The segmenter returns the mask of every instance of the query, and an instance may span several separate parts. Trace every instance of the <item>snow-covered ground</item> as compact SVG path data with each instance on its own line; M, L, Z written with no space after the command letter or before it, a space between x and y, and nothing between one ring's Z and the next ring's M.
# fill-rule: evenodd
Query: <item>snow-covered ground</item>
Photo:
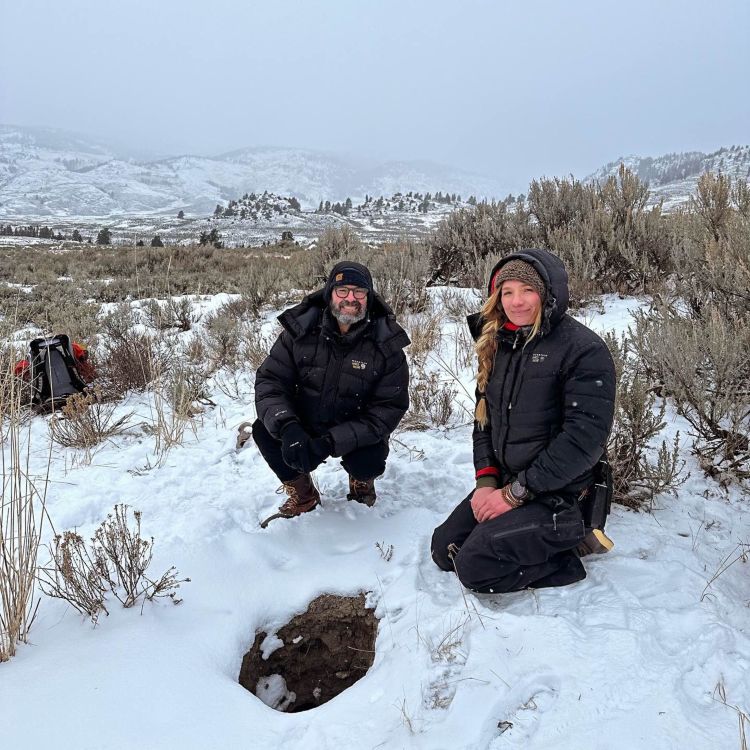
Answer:
M47 506L56 530L75 528L88 537L117 502L143 511L144 536L155 536L154 573L173 565L193 582L183 585L179 607L166 601L126 610L117 605L94 626L61 601L43 598L29 644L0 669L0 744L1 748L120 749L295 748L558 749L621 750L714 749L739 747L738 713L718 698L750 711L750 568L740 560L708 584L724 560L750 539L749 501L735 489L726 495L685 455L691 475L676 497L660 496L651 515L615 507L607 527L616 547L607 555L586 559L587 579L570 587L482 597L463 592L454 575L438 570L428 555L431 531L473 486L470 429L460 408L453 429L398 433L373 509L346 502L346 473L330 458L316 474L323 497L323 507L294 520L276 520L264 531L258 524L279 503L278 483L251 442L235 451L236 425L254 416L251 377L234 399L215 389L215 404L159 468L140 470L153 456L153 441L137 425L150 417L145 399L133 397L121 409L136 412L131 433L99 448L89 466L72 450L54 449ZM288 715L269 708L237 683L242 657L260 628L272 633L321 593L355 594L366 591L380 621L373 667L352 688L314 710ZM636 301L607 297L602 309L582 316L592 328L624 330ZM45 418L35 417L32 426L32 466L39 473L47 463L48 432ZM444 323L442 350L449 358L459 324ZM665 438L687 426L671 412ZM457 401L471 385L471 372L462 369ZM394 547L390 561L383 558L377 544Z

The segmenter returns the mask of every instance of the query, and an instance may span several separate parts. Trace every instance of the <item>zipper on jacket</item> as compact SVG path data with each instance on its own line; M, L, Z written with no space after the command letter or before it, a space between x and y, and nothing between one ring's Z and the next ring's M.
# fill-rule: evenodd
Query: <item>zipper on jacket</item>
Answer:
M337 366L335 369L335 375L333 382L332 397L330 401L331 413L337 401L340 382L341 370L342 372L345 353L329 335L324 335L329 345L332 356L337 362ZM322 400L321 405L321 412L324 412L323 405L328 406L327 400ZM326 380L323 387L327 384Z

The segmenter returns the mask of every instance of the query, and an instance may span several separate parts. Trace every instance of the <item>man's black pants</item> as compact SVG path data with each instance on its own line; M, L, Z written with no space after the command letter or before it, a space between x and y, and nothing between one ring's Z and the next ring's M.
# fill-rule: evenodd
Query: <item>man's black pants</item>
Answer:
M358 480L369 480L381 475L385 470L386 460L389 450L388 442L380 442L376 444L357 449L341 457L342 464L349 475ZM282 443L271 435L260 420L256 419L252 426L252 433L254 441L263 457L271 469L281 482L288 482L299 476L300 472L285 463L282 454Z
M484 593L500 593L524 589L566 585L583 579L586 575L583 565L573 549L584 537L584 525L577 503L563 510L553 511L546 505L534 501L480 524L475 519L471 506L472 491L454 510L444 523L434 530L431 546L432 559L441 569L456 572L461 583L472 591Z

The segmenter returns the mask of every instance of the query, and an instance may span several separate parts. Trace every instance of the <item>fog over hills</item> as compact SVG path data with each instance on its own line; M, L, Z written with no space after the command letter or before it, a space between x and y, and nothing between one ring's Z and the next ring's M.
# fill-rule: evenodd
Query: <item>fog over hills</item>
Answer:
M501 181L445 166L422 162L394 162L363 166L341 156L311 150L278 148L249 148L209 157L185 155L150 161L126 160L104 145L63 131L0 126L0 218L47 218L79 216L155 215L183 210L187 213L206 215L217 205L248 192L270 192L297 197L305 208L316 208L321 200L359 199L368 194L392 194L399 191L447 192L497 199L506 195Z
M400 161L366 164L332 153L303 149L281 148L245 148L210 157L189 155L147 160L128 158L124 151L90 137L55 129L0 126L0 220L48 220L82 217L89 218L174 215L179 210L196 217L210 216L216 206L249 192L268 192L297 198L305 209L315 209L321 201L362 200L365 195L390 196L406 191L456 193L466 199L470 194L481 198L504 198L508 193L501 176L493 178L423 161ZM583 179L600 181L616 173L621 161L650 185L652 201L664 199L666 209L684 203L694 191L697 178L705 171L721 172L745 180L750 176L750 146L730 146L708 154L699 152L673 153L658 157L627 156L611 162Z

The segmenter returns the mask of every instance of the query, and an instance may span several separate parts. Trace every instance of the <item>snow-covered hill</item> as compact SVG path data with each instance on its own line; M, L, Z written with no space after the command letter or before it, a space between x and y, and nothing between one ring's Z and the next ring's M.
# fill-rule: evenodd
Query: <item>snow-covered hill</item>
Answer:
M209 214L215 206L245 193L267 191L296 197L305 207L314 208L323 200L363 199L366 194L392 194L399 191L415 190L425 192L447 191L490 198L507 194L500 181L447 167L423 162L395 162L372 166L364 166L332 154L302 149L250 148L213 157L181 156L153 161L136 161L122 158L112 150L61 131L0 126L0 218L5 220L18 218L93 217L176 213L179 209L192 214Z
M695 190L698 178L705 172L721 173L735 179L744 179L750 182L750 146L739 146L723 147L714 152L707 154L700 152L671 153L656 158L634 156L622 157L605 165L584 179L590 181L604 182L609 176L616 175L621 162L649 185L652 201L663 199L666 208L684 203Z

